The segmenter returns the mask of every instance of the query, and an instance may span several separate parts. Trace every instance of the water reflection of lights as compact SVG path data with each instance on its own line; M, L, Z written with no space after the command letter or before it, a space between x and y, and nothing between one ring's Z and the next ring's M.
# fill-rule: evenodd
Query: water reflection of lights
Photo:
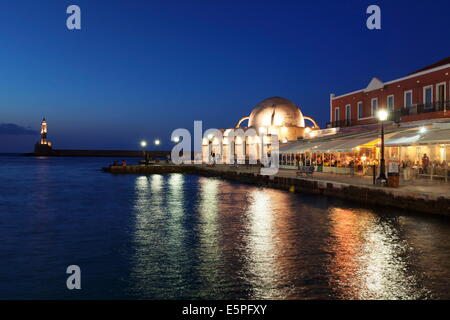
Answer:
M417 277L410 271L411 267L406 259L410 255L408 243L401 237L401 227L396 218L381 218L369 212L333 208L331 213L332 231L336 243L330 247L336 253L330 267L332 285L337 292L338 298L351 299L415 299L427 297L427 290L419 287Z
M199 180L200 184L200 204L199 208L201 221L202 225L202 230L204 238L216 238L217 226L218 203L219 204L218 194L220 182L221 181L213 179L203 178Z
M136 179L135 188L136 199L135 204L135 209L138 213L136 217L138 221L137 226L145 226L146 222L148 222L151 217L149 215L151 211L154 216L156 212L158 216L162 214L162 205L163 200L161 192L163 181L163 177L160 175L153 175L149 177L147 176L141 176Z
M250 260L248 266L251 275L250 279L253 285L254 296L259 298L279 296L276 289L276 270L277 258L273 236L273 226L274 214L272 211L272 203L275 201L267 190L261 190L257 189L250 193L250 205L248 209L249 223L250 232L248 236L248 248L249 252L248 257Z
M173 232L177 233L181 232L181 220L183 217L184 209L183 205L184 197L183 189L184 181L184 176L181 174L171 174L168 180L169 191L169 195L167 200L168 212L171 216L170 222L172 223L171 227Z
M358 273L361 280L363 289L360 294L360 299L416 299L421 298L424 292L418 289L417 279L413 276L407 276L409 267L405 258L408 254L408 244L402 240L395 219L381 219L367 226L365 237L361 253L361 260Z
M199 211L200 216L199 227L199 233L200 249L199 253L201 257L200 262L200 276L203 280L203 284L201 290L201 297L206 298L210 297L214 295L215 286L222 281L221 268L223 258L220 253L218 241L219 237L218 213L219 201L219 190L221 183L219 180L207 178L199 178L200 188Z
M160 237L161 230L166 227L163 217L164 215L164 194L163 189L164 181L164 177L160 175L154 175L150 176L141 176L136 179L135 186L135 210L136 220L133 232L133 244L135 252L132 258L132 265L130 277L132 278L130 292L139 292L144 297L150 297L153 292L151 284L158 280L164 267L161 263L160 259L155 259L155 257L160 257L166 252Z
M198 178L194 182L185 175L176 175L140 177L135 181L135 226L133 232L133 250L131 275L132 291L139 292L140 298L181 298L185 297L214 298L282 299L312 297L327 297L343 299L411 299L429 297L428 292L420 286L422 282L421 274L415 269L411 256L417 257L410 247L418 247L410 242L409 230L400 219L387 217L359 209L331 208L324 209L281 191L244 186L210 178Z

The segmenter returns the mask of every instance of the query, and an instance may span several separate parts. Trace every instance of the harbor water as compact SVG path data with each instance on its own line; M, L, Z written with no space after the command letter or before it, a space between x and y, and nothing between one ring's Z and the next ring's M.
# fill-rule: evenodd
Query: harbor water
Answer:
M386 208L362 207L357 204L315 195L306 195L236 183L215 178L178 174L156 175L114 175L101 172L100 168L117 159L101 158L40 158L0 155L0 299L450 299L450 219L443 217L434 217ZM67 290L68 265L78 265L81 270L81 290Z

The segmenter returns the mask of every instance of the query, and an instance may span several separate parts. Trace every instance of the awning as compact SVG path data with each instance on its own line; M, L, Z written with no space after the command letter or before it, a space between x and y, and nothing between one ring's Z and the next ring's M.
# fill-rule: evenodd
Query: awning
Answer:
M278 147L278 148L280 151L283 150L287 150L294 144L292 143L285 143L287 144L283 144Z
M310 141L295 141L297 142L293 142L288 145L279 148L279 153L282 154L293 154L302 153L312 148L316 147L319 143L319 142L310 143L312 142Z
M444 143L442 144L450 143L450 129L439 129L437 130L430 130L426 132L422 138L417 141L418 144L439 144Z
M375 140L379 140L377 136L367 136L369 137L350 139L352 140L347 140L341 145L339 145L330 149L329 152L350 152L354 151L355 148L366 145L367 144L375 142Z
M345 144L347 141L347 143L351 141L352 140L345 140L339 139L337 140L332 140L321 144L315 148L311 150L311 152L322 153L334 152L330 150L332 150L340 146Z
M414 144L424 135L417 130L411 130L409 131L405 131L397 133L387 138L385 138L385 145L388 146L406 146Z
M297 148L302 144L298 142L292 142L288 144L280 147L279 149L279 153L285 154L294 153L293 150Z
M344 152L352 152L355 148L372 142L378 138L376 134L364 137L357 137L353 138L351 137L335 139L330 140L330 139L318 141L302 141L294 142L286 146L280 147L279 152L282 154L293 154L309 152L314 153Z

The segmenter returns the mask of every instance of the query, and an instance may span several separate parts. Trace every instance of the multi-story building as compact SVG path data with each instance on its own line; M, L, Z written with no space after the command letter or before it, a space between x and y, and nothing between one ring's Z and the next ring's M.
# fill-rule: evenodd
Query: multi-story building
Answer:
M397 122L404 122L443 118L450 118L450 57L444 59L401 78L386 82L374 77L366 88L356 91L337 96L330 94L330 121L327 127L347 127L377 123L377 110L384 108L390 112L390 120Z

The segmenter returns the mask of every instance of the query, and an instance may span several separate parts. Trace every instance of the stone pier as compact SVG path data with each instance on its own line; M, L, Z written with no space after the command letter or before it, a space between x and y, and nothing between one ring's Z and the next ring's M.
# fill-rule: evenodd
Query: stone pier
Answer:
M450 216L450 193L440 192L428 192L420 191L409 188L393 188L381 187L365 184L327 180L322 177L298 177L292 174L280 173L273 176L264 176L259 174L259 169L254 167L245 168L225 166L214 167L187 165L152 165L148 166L136 165L137 166L113 167L105 168L104 171L116 174L162 174L175 173L192 174L211 177L217 177L233 181L267 187L280 189L288 191L314 194L339 198L369 205L391 207L408 211Z

